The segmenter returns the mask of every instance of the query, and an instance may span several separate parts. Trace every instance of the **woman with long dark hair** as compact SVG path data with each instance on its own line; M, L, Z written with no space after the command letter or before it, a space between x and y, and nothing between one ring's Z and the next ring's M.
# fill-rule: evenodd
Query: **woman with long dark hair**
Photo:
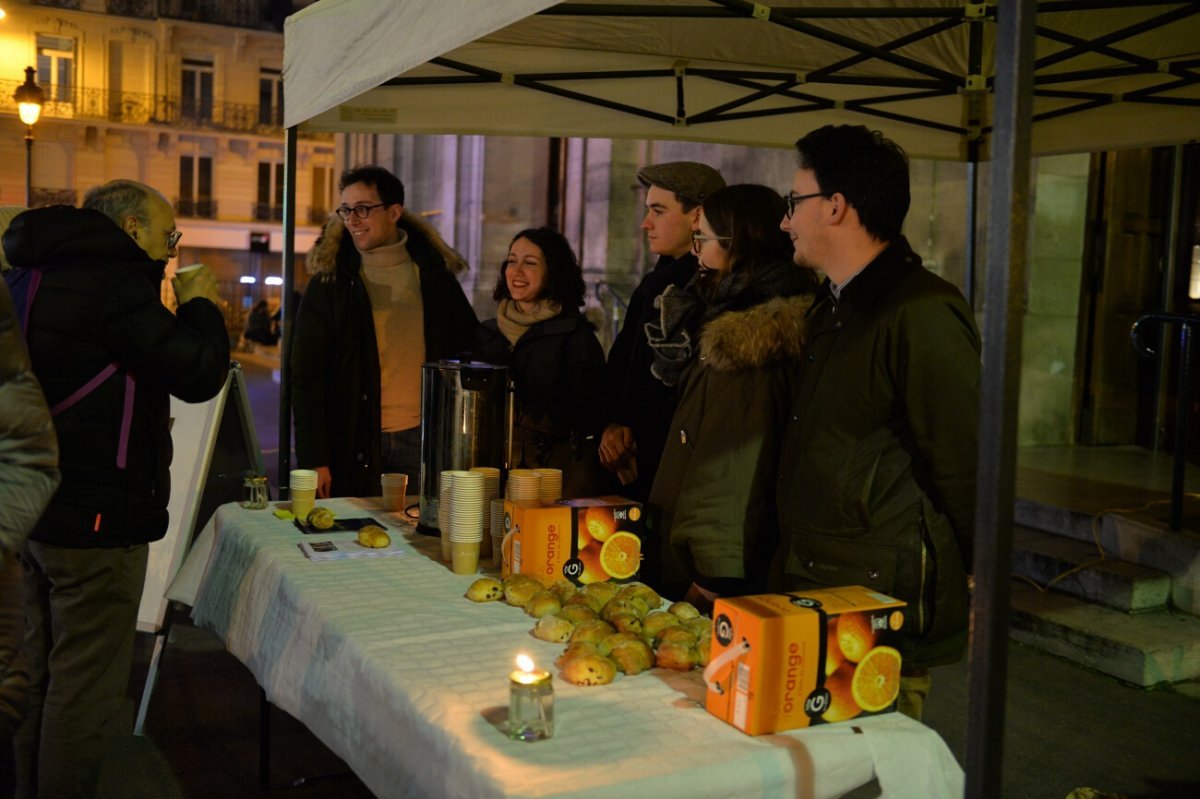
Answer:
M790 238L777 227L786 205L782 197L766 186L743 184L722 188L705 199L692 241L701 269L683 290L670 289L657 299L661 319L649 332L656 359L651 371L667 384L679 386L679 402L648 503L648 540L643 549L661 554L660 588L707 608L716 596L754 593L765 589L767 566L778 538L774 499L774 483L779 441L788 410L803 338L804 318L816 287L812 272L793 265Z
M564 496L582 496L594 491L595 446L586 440L598 426L604 353L591 325L580 313L585 297L585 285L578 261L565 237L548 227L525 229L513 237L493 294L498 304L496 317L483 323L484 341L475 354L491 362L508 365L515 390L513 466L562 468Z

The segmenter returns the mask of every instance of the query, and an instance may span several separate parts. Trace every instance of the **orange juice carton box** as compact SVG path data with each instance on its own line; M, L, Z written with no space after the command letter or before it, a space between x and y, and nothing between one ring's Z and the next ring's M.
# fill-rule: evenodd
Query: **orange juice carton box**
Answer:
M712 714L746 733L754 735L847 720L892 709L899 692L901 657L895 644L904 620L905 602L858 585L781 594L770 594L717 599L713 611L713 634L710 663L704 674L707 683L706 708Z
M502 577L516 572L553 580L565 578L578 585L611 580L623 582L637 579L640 569L641 553L642 509L640 503L617 496L569 499L546 503L530 500L505 500L505 536L502 564Z

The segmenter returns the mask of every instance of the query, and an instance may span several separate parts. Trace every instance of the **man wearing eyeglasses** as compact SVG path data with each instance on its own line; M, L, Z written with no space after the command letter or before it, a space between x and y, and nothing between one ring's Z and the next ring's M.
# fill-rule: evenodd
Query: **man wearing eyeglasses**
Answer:
M224 386L229 364L229 337L217 302L216 281L206 268L185 283L175 280L178 309L173 315L160 301L160 282L180 237L169 202L151 186L119 179L88 191L82 208L52 205L17 215L2 240L13 269L4 274L27 339L33 370L43 388L57 431L62 482L21 553L25 574L26 645L32 687L25 718L16 736L18 797L124 795L119 785L98 786L102 756L115 737L133 732L124 705L149 545L167 532L171 461L170 396L197 403L213 398Z
M957 288L927 270L900 231L910 203L908 161L897 144L862 126L826 126L798 140L799 161L781 228L792 238L795 264L825 273L811 310L799 387L783 440L778 488L780 527L784 537L771 572L782 590L859 584L908 602L902 629L899 710L918 719L929 687L928 667L958 660L966 647L968 603L967 576L973 552L980 343L972 311Z
M726 184L721 174L710 166L695 162L667 162L641 168L636 178L646 188L645 213L641 225L650 251L658 257L654 268L644 276L629 300L625 321L608 354L604 379L606 397L603 406L609 414L598 448L601 463L620 478L622 495L642 502L647 498L663 449L665 437L675 405L675 390L653 377L650 368L653 358L645 333L645 323L658 320L654 301L671 284L681 289L695 274L699 264L692 250L692 236L704 198ZM642 573L652 578L653 563Z
M463 258L445 243L434 228L404 208L404 185L395 175L379 166L360 166L341 175L341 204L306 259L311 278L299 309L290 360L298 466L318 471L317 496L378 496L381 472L403 472L416 481L420 466L420 400L422 363L455 356L468 350L479 323L456 276L468 268Z

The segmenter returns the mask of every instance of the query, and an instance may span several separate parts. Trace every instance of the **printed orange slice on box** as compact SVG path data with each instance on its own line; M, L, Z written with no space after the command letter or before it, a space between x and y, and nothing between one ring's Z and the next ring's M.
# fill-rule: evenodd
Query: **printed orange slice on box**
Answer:
M858 705L865 710L873 712L884 710L895 700L899 693L901 658L900 654L896 649L886 646L872 648L855 669L851 684L853 698Z
M601 566L608 575L615 579L626 579L636 574L640 566L641 556L641 541L636 535L626 532L615 532L604 542L600 556Z
M837 626L839 647L846 660L854 662L860 662L874 646L876 636L871 627L869 615L864 612L852 612L840 614Z
M602 548L599 542L594 541L578 552L577 556L582 565L582 570L577 579L582 584L606 581L608 577L601 564L602 556Z
M848 720L857 717L863 710L855 700L852 688L852 682L855 669L854 664L846 663L842 667L834 670L825 680L824 687L829 693L829 706L820 717L827 722L835 722Z
M612 509L608 507L590 507L586 509L585 520L585 525L588 535L596 541L605 542L616 530L616 523Z

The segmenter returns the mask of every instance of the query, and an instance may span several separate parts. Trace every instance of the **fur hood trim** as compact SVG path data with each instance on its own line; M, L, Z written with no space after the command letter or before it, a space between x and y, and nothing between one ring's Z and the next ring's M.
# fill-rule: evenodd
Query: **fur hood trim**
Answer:
M331 213L324 224L320 235L306 256L306 271L311 276L331 281L337 270L337 255L346 231L345 224L336 213ZM406 208L397 226L411 237L425 238L443 258L447 270L454 275L468 270L468 265L464 258L445 242L438 231L424 219Z
M778 297L744 310L727 312L710 321L700 333L699 356L709 367L721 371L733 371L745 368L754 368L784 362L799 362L806 335L806 313L813 300L812 295L804 294L785 298Z

